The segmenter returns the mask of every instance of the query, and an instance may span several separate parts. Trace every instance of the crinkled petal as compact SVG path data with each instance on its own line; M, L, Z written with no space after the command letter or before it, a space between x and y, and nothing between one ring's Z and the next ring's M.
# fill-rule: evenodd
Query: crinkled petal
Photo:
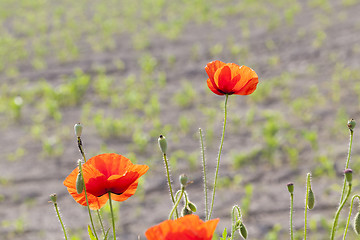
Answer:
M121 175L125 173L130 165L133 165L130 160L125 157L124 156L113 153L108 153L104 154L101 154L93 157L88 160L87 163L93 165L96 169L107 177L107 178L113 175Z
M241 66L236 72L236 74L241 76L241 78L238 82L233 89L234 94L243 95L247 95L251 94L255 90L258 83L258 77L255 71L250 68L246 66Z

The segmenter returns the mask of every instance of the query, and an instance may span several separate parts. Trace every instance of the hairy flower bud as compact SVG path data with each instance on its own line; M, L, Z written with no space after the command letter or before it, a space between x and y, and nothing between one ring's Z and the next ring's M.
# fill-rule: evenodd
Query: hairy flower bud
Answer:
M188 178L185 174L181 174L179 177L179 180L182 186L186 186L188 182Z
M352 182L352 169L347 169L344 171L345 177L346 179L349 184L353 183Z
M189 201L188 204L189 209L193 212L196 212L197 210L196 205L195 207L195 203L194 205L193 203Z
M165 153L166 155L167 147L167 142L165 138L165 136L161 135L160 135L158 139L158 142L160 149L164 155Z
M80 172L79 172L77 176L76 183L76 189L78 194L82 193L82 192L84 188L84 183L83 178Z
M358 212L355 217L354 220L354 226L353 224L354 230L358 236L360 233L360 212Z
M244 224L241 222L239 229L239 232L241 236L245 239L247 238L247 230Z
M291 182L287 184L288 191L292 194L294 190L294 184Z
M75 135L79 138L81 137L83 126L79 123L75 124L74 127Z
M189 215L193 213L191 210L191 208L190 210L187 206L184 206L183 210L182 208L182 216L184 216Z
M308 195L308 206L307 206L310 210L314 208L315 202L315 197L313 192L311 188L310 189Z
M50 195L51 202L56 203L57 201L57 197L56 193L54 193Z

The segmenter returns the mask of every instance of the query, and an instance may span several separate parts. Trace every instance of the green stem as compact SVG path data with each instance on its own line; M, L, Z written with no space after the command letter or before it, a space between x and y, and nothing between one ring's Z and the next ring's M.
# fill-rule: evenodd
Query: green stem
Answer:
M222 150L224 140L225 130L227 118L227 110L228 94L224 95L226 96L224 106L224 122L222 134L221 141L219 149L218 157L217 161L217 165L215 174L213 190L212 199L209 215L208 214L207 220L210 220L212 214L214 203L215 198L215 194L217 183L218 174L220 163L220 158Z
M331 238L329 239L334 240L336 230L338 221L339 215L349 196L351 192L352 186L352 184L349 184L348 191L346 196L340 205L335 215L333 225L332 227Z
M163 156L166 170L168 183L171 199L173 203L174 205L175 203L175 199L173 194L173 190L172 188L170 174L167 158L166 153L164 153ZM177 220L178 217L178 211L176 207L176 209L175 216Z
M102 230L104 237L106 234L103 224L102 219L100 212L100 210L97 210L97 213L99 220Z
M237 230L237 222L240 218L241 220L241 213L240 208L236 205L234 206L233 206L231 214L232 222L232 230L230 238L230 240L233 240L234 235L236 230ZM237 210L238 215L235 215L235 210Z
M185 189L183 186L181 189L180 196L177 200L172 209L169 215L168 219L170 220L175 211L175 209L177 209L178 204L179 204L182 197L184 193Z
M295 239L294 238L293 233L293 200L294 196L293 198L293 193L290 193L290 234L291 240Z
M349 167L350 158L351 154L353 138L353 130L349 129L350 131L350 135L349 146L348 155L346 163L345 169L348 169ZM342 191L340 202L340 204L343 200L345 192L346 184L346 178L344 175L344 179Z
M66 240L67 240L67 236L65 227L61 218L60 211L59 213L58 207L56 202L55 201L54 205L58 218L61 224L65 239Z
M112 219L112 223L113 231L114 240L116 240L115 224L113 209L111 196L111 192L108 192L109 198L110 207Z
M352 198L350 207L349 214L345 230L344 229L344 233L343 240L345 240L347 233L347 232L349 225L352 212L352 211L354 200L357 197L360 201L360 196L358 195L354 195Z
M85 197L87 205L88 212L90 220L93 230L94 236L95 234L96 239L98 239L98 238L94 225L90 209L89 204L87 193L86 186L83 173L82 166L83 165L79 164L79 170L82 176L84 188Z
M310 178L311 176L309 172L307 175L306 195L305 204L305 215L304 219L305 217L304 230L304 240L306 240L307 234L307 217L308 201L310 185Z
M203 139L202 130L203 129L199 128L200 139L201 147L202 158L203 170L204 189L205 197L205 219L208 215L208 210L209 212L208 205L208 200L207 185L206 168L206 162L205 155L204 144Z

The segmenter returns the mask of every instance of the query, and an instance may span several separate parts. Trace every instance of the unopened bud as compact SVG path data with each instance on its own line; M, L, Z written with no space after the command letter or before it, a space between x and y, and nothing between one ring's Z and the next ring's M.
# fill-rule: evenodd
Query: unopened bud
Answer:
M311 188L310 189L308 195L308 206L307 206L310 210L314 208L315 202L315 197L313 192Z
M196 205L191 202L188 202L188 206L192 212L196 212L197 210L196 206L194 206Z
M76 189L78 194L82 193L82 192L84 188L84 183L83 178L80 172L79 172L77 176L76 183Z
M182 216L190 215L194 212L190 211L192 210L187 207L185 205L184 208L182 210Z
M166 154L167 150L167 142L165 138L165 136L161 135L160 135L158 139L158 143L161 151L163 154Z
M182 186L186 186L188 182L188 178L185 174L181 174L179 177L179 180Z
M347 125L350 130L353 130L355 128L356 124L355 120L354 119L350 119L347 124Z
M53 204L57 203L57 197L56 193L52 194L51 193L50 198L51 202L55 203Z
M75 135L79 138L81 137L83 126L79 123L75 124L74 127Z
M247 238L247 230L244 224L241 222L240 224L239 231L240 235L245 239Z
M353 183L352 182L352 169L347 169L344 171L345 177L346 179L349 184Z
M360 233L360 212L358 212L355 217L354 220L354 230L358 236Z
M288 191L292 194L294 190L294 184L291 182L287 184Z

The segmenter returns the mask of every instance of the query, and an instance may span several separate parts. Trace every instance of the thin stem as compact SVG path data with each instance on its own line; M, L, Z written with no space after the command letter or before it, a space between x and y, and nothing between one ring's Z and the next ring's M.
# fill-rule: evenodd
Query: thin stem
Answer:
M290 236L291 240L295 239L294 238L293 233L293 197L294 199L293 193L290 193Z
M220 158L222 150L224 140L225 130L227 118L227 108L228 96L226 93L225 97L226 95L224 106L224 122L222 134L221 141L219 149L218 157L217 161L217 165L215 174L213 190L212 199L209 215L208 214L207 220L210 220L213 209L215 197L215 193L217 184L218 173L220 164Z
M241 213L240 208L236 205L234 206L233 206L231 214L232 222L232 230L230 240L233 240L234 235L236 230L237 230L237 222L240 218L241 220ZM238 214L236 216L235 214L235 210L237 210Z
M173 203L174 205L175 203L175 199L173 193L171 182L170 174L167 158L166 153L164 153L163 156L166 170L168 183L171 199ZM178 217L178 211L176 207L175 216L177 220Z
M80 163L79 166L79 170L82 176L84 188L85 197L87 205L88 212L90 220L93 230L94 236L95 234L96 239L98 239L97 232L96 234L96 229L95 229L92 217L90 209L89 204L87 193L84 177L82 169L82 165Z
M111 192L108 192L109 198L110 207L112 219L112 223L113 231L114 240L116 240L115 224L113 209L111 196Z
M352 212L353 204L356 197L360 200L360 196L358 195L354 195L352 198L350 208L348 217L346 226L344 232L343 240L345 240L347 233L347 232L349 225Z
M209 212L208 205L208 201L207 184L206 169L206 165L205 152L203 139L202 130L203 129L199 128L200 141L201 145L202 160L203 168L203 176L204 184L205 202L205 219L208 215L208 210Z
M349 129L350 131L350 135L349 146L348 155L346 163L345 169L348 169L349 168L349 164L350 160L352 147L353 137L353 130ZM343 185L342 192L340 200L340 204L342 202L344 197L346 185L346 178L344 175L344 180Z
M58 218L61 224L65 239L66 240L68 239L67 236L65 227L61 218L60 211L59 213L58 207L56 202L55 201L54 205Z
M85 163L87 161L85 155L83 147L81 138L79 136L78 139L78 147L82 156L84 160Z
M97 213L99 220L102 230L104 237L106 234L103 224L102 219L100 212L100 210L97 210Z
M310 178L311 176L309 172L307 175L307 178L306 190L305 207L305 215L304 220L305 218L304 229L304 240L306 240L307 234L307 217L308 201L309 196L310 182Z
M179 204L182 197L184 193L185 189L183 186L180 193L180 197L178 198L177 199L177 200L172 209L169 215L168 219L170 220L175 211L175 209L177 209L178 204Z
M346 196L340 205L335 215L333 224L332 228L331 237L330 239L332 240L334 239L337 226L339 215L349 196L351 192L352 186L352 184L347 184L349 185L347 194Z

